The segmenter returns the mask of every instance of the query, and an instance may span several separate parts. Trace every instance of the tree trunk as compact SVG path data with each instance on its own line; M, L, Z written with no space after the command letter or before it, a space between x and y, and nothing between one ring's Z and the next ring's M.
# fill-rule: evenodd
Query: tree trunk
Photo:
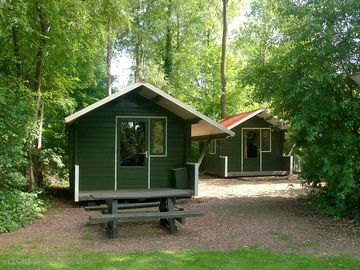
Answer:
M222 44L221 65L221 117L224 118L226 117L226 102L227 98L226 79L226 56L227 36L227 10L228 0L222 0L223 4L223 27Z
M172 48L173 50L172 39L172 0L168 0L167 13L167 21L165 47L164 56L163 60L164 62L163 66L164 70L165 79L168 80L171 78L172 69L173 61Z
M138 82L140 79L140 68L141 64L140 49L140 41L136 43L135 48L135 67L134 82Z
M40 5L38 3L36 6L36 13L37 19L39 23L39 27L41 35L39 37L39 44L36 55L35 60L35 70L32 87L34 92L36 96L36 107L34 117L34 125L35 135L29 147L28 154L30 166L28 170L29 188L33 190L38 186L41 186L43 183L42 160L41 156L42 138L42 128L44 112L44 105L42 99L42 71L44 63L46 42L46 36L49 32L49 27L45 19Z
M134 50L135 65L134 82L138 82L141 78L141 74L142 56L142 47L141 49L142 43L142 36L141 38L142 32L142 27L140 22L141 20L141 2L139 2L137 7L136 8L136 13L134 21L138 31L135 31L135 41L136 39Z
M112 33L111 27L109 27L108 31L108 35L107 52L107 94L109 97L112 93L112 85L111 68L111 63L113 51L113 46Z
M23 75L21 60L20 53L20 41L18 36L18 32L15 26L12 26L12 37L14 49L15 57L17 72L18 79L21 80Z

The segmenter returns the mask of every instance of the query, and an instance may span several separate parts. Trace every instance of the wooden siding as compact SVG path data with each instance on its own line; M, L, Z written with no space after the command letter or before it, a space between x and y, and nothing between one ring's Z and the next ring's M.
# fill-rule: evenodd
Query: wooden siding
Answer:
M241 169L241 131L239 126L236 127L232 129L235 133L235 136L227 139L220 142L221 154L223 156L228 156L228 172L235 171L240 171Z
M288 158L282 156L283 152L284 138L284 131L278 129L263 119L256 116L236 127L231 130L235 132L235 136L223 140L219 140L220 153L218 151L216 157L207 153L201 166L201 171L211 172L222 176L222 173L218 171L220 161L217 156L228 156L228 172L241 172L241 154L242 150L241 139L242 134L241 129L246 128L272 128L271 139L271 152L262 152L262 171L278 171L289 170ZM249 167L248 168L244 162L244 171L250 171L254 168ZM216 172L212 171L216 168Z
M220 149L220 140L217 140L216 147L216 154L209 154L209 148L206 153L200 167L200 171L206 171L206 172L218 175L222 175L220 165L219 154L221 150ZM204 143L201 143L200 146L200 151L198 152L201 152L204 146Z
M70 162L70 169L76 162L80 168L80 191L101 190L113 190L115 183L115 122L116 116L163 116L167 117L167 157L151 157L151 188L168 188L173 187L173 182L171 169L185 166L186 160L186 121L133 92L131 92L103 106L96 109L81 117L76 121L77 135L73 133L70 134L70 142L75 135L76 139L76 157L75 163ZM73 174L69 177L73 180Z

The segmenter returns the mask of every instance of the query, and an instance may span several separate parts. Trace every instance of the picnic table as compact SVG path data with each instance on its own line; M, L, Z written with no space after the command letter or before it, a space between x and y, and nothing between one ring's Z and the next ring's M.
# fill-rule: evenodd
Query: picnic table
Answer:
M94 201L105 200L106 204L98 206L89 206L85 207L85 210L90 211L101 211L100 215L89 216L89 220L92 222L107 222L107 231L110 238L117 238L119 229L119 221L155 220L160 218L160 224L169 228L170 233L173 234L177 231L176 221L184 225L186 217L196 217L205 215L201 210L191 210L185 211L183 207L176 205L176 198L181 197L189 197L189 193L187 190L173 189L159 189L157 190L129 190L120 192L116 191L98 192L100 191L93 192L90 196ZM126 199L151 199L152 201L129 203L119 203L119 200L123 200ZM124 210L146 208L153 208L158 207L158 211L122 211Z

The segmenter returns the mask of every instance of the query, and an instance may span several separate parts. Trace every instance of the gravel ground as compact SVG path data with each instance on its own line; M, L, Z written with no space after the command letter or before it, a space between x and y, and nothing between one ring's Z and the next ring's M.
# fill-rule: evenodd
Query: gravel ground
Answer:
M320 255L334 255L345 254L360 258L360 229L354 226L350 222L342 220L335 221L325 216L316 214L304 208L305 202L303 198L307 191L297 179L278 179L270 178L248 179L218 179L205 176L200 182L199 197L179 202L187 209L202 209L205 213L204 217L187 219L186 224L178 226L179 232L175 235L171 235L159 226L159 222L129 222L120 224L119 239L109 240L104 232L105 224L89 224L87 220L90 212L85 212L82 207L63 197L55 196L51 198L52 206L43 219L39 220L25 228L13 232L0 235L0 248L6 249L10 246L20 247L24 252L35 250L45 254L59 255L78 249L112 253L157 250L201 249L222 250L244 247L260 247L283 252L289 252L312 253Z

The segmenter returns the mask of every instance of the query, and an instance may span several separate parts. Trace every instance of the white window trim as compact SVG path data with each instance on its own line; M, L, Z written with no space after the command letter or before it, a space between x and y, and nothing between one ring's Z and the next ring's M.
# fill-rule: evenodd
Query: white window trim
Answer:
M168 133L167 128L167 117L161 117L163 116L156 117L158 116L154 116L152 117L148 117L150 118L149 125L149 156L154 157L167 157L167 137ZM164 119L165 121L165 146L164 144L165 149L165 153L163 154L151 154L151 119Z
M250 127L249 127L245 127L247 128L241 128L241 150L242 148L241 155L241 172L243 172L244 156L244 141L243 139L245 130L260 130L260 152L259 159L260 167L260 171L263 171L262 166L263 165L262 162L263 157L262 156L263 153L270 153L272 150L272 142L271 144L272 138L272 132L271 127L269 128ZM270 132L270 151L262 151L262 140L261 135L262 130L269 130Z
M260 130L260 134L261 148L261 152L265 153L269 153L272 152L272 133L271 128L261 128ZM269 130L270 138L269 137L270 141L270 150L265 151L263 150L262 149L262 130L267 130L265 129Z
M208 153L211 155L215 155L217 152L217 140L215 139L211 140L210 143ZM211 145L214 144L214 148L212 149L211 150ZM214 151L211 151L212 150Z
M117 190L117 147L118 149L117 142L117 135L118 137L117 130L117 120L122 118L129 119L145 119L149 122L148 123L149 130L147 143L148 159L148 172L147 170L148 178L148 189L152 188L151 187L151 157L166 157L167 155L167 117L165 116L116 116L115 119L115 164L114 185L114 190ZM165 146L166 152L165 150L166 155L160 155L162 156L156 155L151 155L150 152L150 119L165 119L165 124L166 122L165 129Z

